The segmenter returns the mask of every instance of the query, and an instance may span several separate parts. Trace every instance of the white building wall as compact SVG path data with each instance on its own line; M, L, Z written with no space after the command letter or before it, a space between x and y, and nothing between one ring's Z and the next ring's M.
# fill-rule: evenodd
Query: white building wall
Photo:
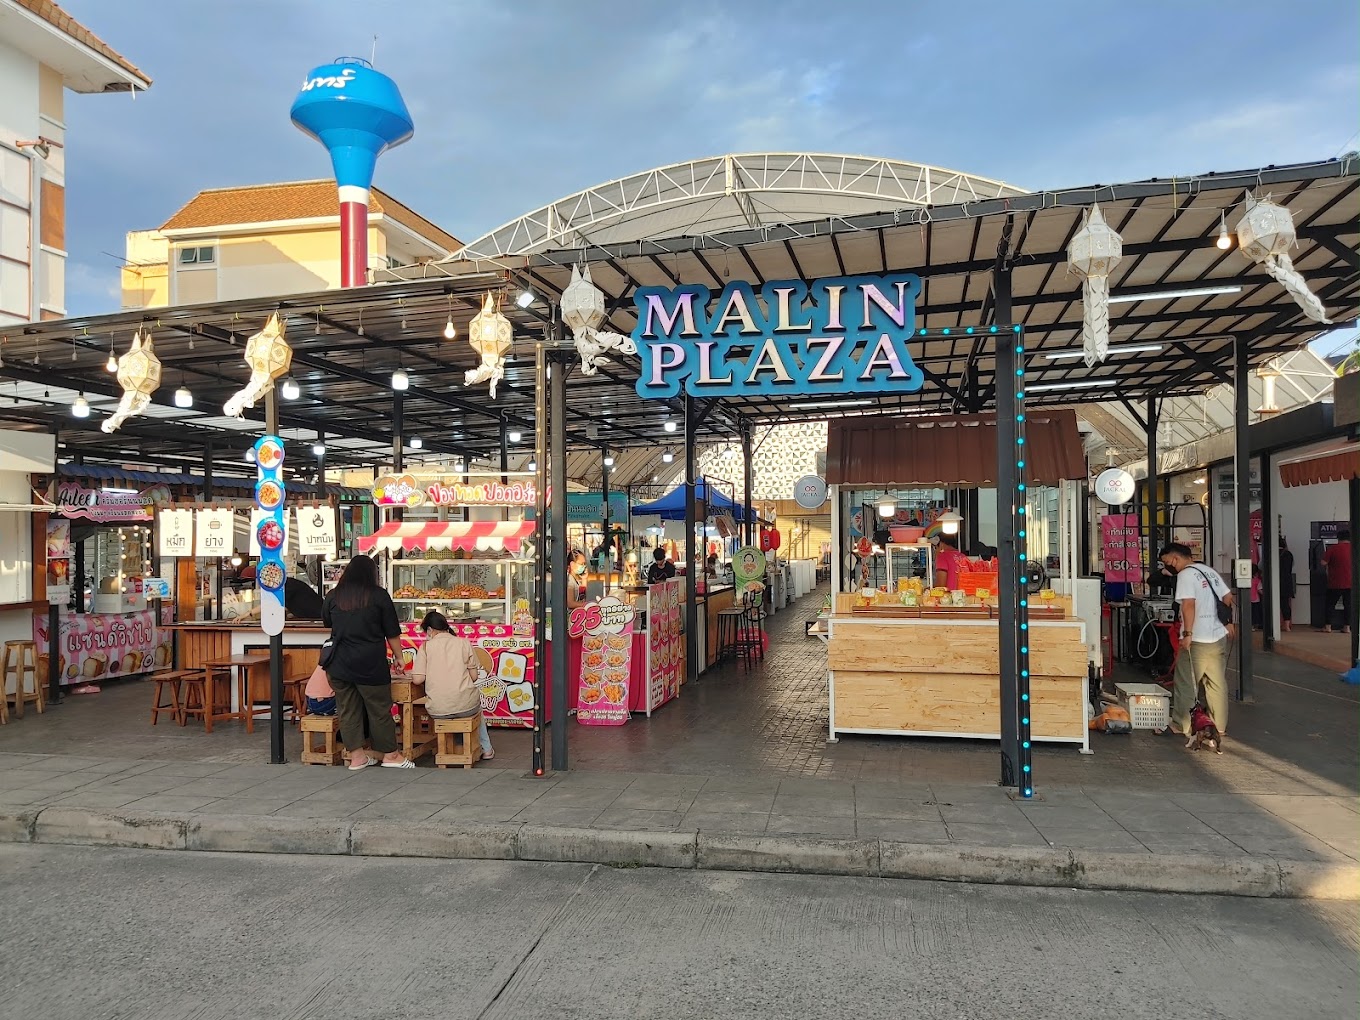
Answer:
M31 57L0 41L0 324L22 323L38 318L38 302L33 265L38 248L36 229L36 196L38 185L31 149L18 150L15 141L35 139L42 132L39 115L39 63Z

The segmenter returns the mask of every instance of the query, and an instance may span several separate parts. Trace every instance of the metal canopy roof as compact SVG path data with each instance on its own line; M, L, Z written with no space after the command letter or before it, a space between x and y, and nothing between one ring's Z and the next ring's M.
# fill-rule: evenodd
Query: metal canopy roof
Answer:
M355 289L136 312L11 327L0 345L0 422L9 427L60 428L66 456L153 465L197 465L212 441L221 467L243 468L242 451L260 430L261 410L245 422L222 418L220 406L246 380L242 343L276 308L286 315L302 399L282 404L283 435L311 441L318 430L326 432L328 466L378 465L391 459L391 372L401 364L413 380L404 400L407 437L421 436L425 449L407 460L466 454L497 458L501 423L524 434L518 450L530 450L533 415L533 342L543 334L545 300L556 302L575 262L590 261L596 284L608 293L609 326L627 334L634 325L631 295L638 286L701 282L717 289L732 278L750 281L909 270L924 278L917 326L961 328L993 322L991 283L998 242L1009 228L1013 267L1013 318L1026 326L1031 404L1050 406L1197 393L1230 379L1233 336L1249 337L1254 363L1296 348L1320 331L1271 278L1236 252L1213 246L1222 211L1231 225L1247 191L1269 192L1293 213L1301 241L1293 260L1338 323L1360 313L1360 159L1353 155L1321 163L1016 196L665 239L412 267L400 275L425 277ZM800 402L771 398L727 400L701 411L700 444L732 442L742 419L763 423L853 414L954 412L991 406L992 358L985 338L927 337L912 349L928 380L920 393L880 398L831 394ZM680 402L643 400L635 394L636 359L624 359L593 376L569 375L570 443L579 450L606 444L619 452L613 482L649 481L683 436L662 431L663 420L679 416ZM1114 305L1111 344L1161 343L1161 352L1119 355L1089 370L1080 359L1049 361L1044 354L1080 344L1080 280L1065 271L1066 245L1094 199L1124 239L1124 258L1110 281L1116 295L1223 284L1242 287L1236 293ZM528 312L507 301L503 310L515 325L515 347L496 400L462 380L478 359L463 338L483 292L506 287L512 295L525 282L541 296ZM151 328L166 374L148 416L132 419L111 438L97 429L119 390L103 366L113 338L120 353L143 321ZM571 456L569 478L598 479L598 452ZM1035 391L1034 384L1114 379L1114 387ZM81 423L67 411L77 389L85 391L96 413ZM172 407L181 377L195 393L193 410ZM460 334L453 342L440 336L450 313Z

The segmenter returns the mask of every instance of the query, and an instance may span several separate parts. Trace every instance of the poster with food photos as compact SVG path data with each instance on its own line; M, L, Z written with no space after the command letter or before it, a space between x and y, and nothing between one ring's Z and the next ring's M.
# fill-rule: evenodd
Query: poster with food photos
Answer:
M472 644L478 672L477 681L481 694L481 707L488 726L515 728L532 728L535 702L534 677L534 645L532 635L516 634L513 625L500 623L467 623L449 625L453 633L466 639ZM425 639L417 621L402 623L401 643L405 662L408 668Z
M143 673L168 667L172 660L173 632L157 625L154 611L146 610L122 615L104 614L61 614L55 647L61 683L65 686L82 685ZM44 613L33 616L33 635L37 656L45 660L52 652L52 643L48 628L48 616ZM41 666L40 673L46 683L46 666Z
M673 579L648 587L647 649L648 653L648 712L678 696L680 687L684 650L681 628L681 581Z
M582 644L581 667L578 690L577 720L584 725L622 725L628 721L634 614L632 607L613 596L607 596L572 610L568 631L571 638L579 638Z

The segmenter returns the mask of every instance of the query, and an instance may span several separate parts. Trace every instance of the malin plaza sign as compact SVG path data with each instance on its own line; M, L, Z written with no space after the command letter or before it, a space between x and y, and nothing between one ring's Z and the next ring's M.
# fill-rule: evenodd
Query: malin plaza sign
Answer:
M747 282L733 281L715 298L707 286L641 287L634 296L639 321L632 334L643 367L635 389L643 398L670 398L684 391L695 397L764 394L792 395L822 393L906 393L919 391L925 378L909 353L908 342L915 331L915 307L921 279L913 273L879 275L765 283L758 296Z

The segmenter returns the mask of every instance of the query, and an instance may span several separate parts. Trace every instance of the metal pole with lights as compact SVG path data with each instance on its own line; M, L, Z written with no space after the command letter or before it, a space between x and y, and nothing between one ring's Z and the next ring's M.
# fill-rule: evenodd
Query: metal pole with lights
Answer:
M548 424L547 351L544 340L535 344L535 516L537 553L534 565L535 579L534 696L532 742L532 772L536 777L545 775L544 731L545 726L546 656L546 642L548 619L548 592L547 588L548 524L547 518ZM504 419L501 424L502 468L508 459L508 439Z

